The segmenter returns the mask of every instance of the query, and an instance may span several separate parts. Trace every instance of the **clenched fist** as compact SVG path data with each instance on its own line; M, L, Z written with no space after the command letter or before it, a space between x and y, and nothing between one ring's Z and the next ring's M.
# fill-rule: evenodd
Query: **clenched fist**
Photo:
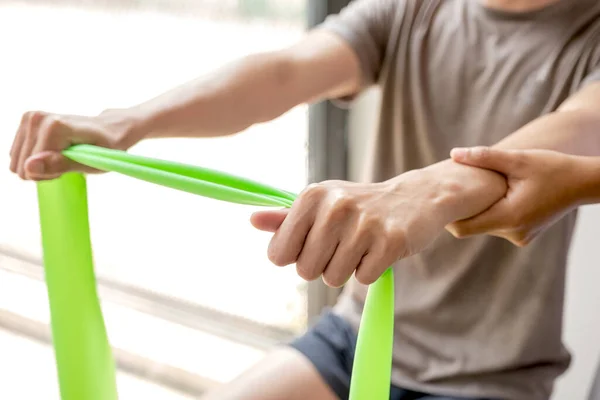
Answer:
M125 149L134 144L131 133L133 124L127 119L115 112L108 111L96 117L90 117L52 114L37 111L24 113L10 152L10 169L23 179L34 180L44 180L57 178L63 173L71 171L79 171L94 172L88 168L69 160L61 154L62 150L76 144L91 144L110 148Z
M279 267L296 263L298 274L307 281L321 277L328 286L341 287L354 273L357 280L364 284L371 284L389 267L397 260L419 252L432 242L450 221L443 199L444 193L433 175L421 170L407 173L387 182L372 184L362 184L339 181L330 181L309 186L299 197L289 211L262 211L254 214L251 221L256 228L274 233L268 252L270 260Z

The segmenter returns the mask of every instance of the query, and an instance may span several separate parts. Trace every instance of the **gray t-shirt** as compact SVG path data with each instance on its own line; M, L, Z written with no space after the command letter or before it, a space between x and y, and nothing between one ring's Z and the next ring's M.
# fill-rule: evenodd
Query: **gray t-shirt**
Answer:
M554 111L566 99L584 85L600 79L600 0L563 0L536 11L517 14L485 8L478 0L356 0L338 15L330 17L322 27L339 35L353 47L362 64L364 87L375 84L381 85L383 98L378 129L371 137L367 175L370 181L382 181L412 169L423 167L447 158L452 147L494 144L535 118ZM572 212L525 248L518 248L501 239L482 236L459 240L444 232L426 251L396 263L396 320L392 383L406 388L449 395L525 400L549 399L555 379L569 366L570 357L561 340L566 261L576 217ZM335 309L355 327L359 324L366 288L351 280Z

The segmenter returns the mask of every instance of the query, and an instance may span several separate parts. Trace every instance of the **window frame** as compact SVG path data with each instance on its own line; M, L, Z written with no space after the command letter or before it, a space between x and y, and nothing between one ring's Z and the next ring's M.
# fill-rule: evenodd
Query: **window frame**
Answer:
M309 106L308 161L308 171L309 183L318 182L331 179L348 180L348 122L349 112L336 106L330 101L325 101ZM310 326L320 314L323 309L334 305L341 290L326 286L321 279L309 282L307 290L307 321ZM308 27L312 28L320 24L331 14L338 13L353 0L307 0L307 17Z

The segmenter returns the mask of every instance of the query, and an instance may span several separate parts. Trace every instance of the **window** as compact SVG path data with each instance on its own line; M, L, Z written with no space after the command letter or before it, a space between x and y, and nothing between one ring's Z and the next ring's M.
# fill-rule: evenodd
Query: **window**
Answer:
M220 203L113 174L88 177L91 226L97 272L105 317L119 366L124 373L189 394L197 394L212 385L227 381L260 358L273 343L286 340L305 328L309 316L315 315L331 296L321 283L307 284L297 277L294 268L275 268L265 258L269 235L257 232L247 223L253 208ZM314 24L331 9L321 7L335 1L282 0L72 1L22 1L7 2L0 6L0 35L12 39L0 43L3 65L0 81L3 114L0 118L0 149L0 165L8 165L8 150L22 111L39 109L52 112L93 115L108 107L130 106L248 53L278 48L298 40L305 29L307 13ZM297 192L310 180L345 177L344 113L327 103L309 107L299 106L273 122L254 126L245 134L226 138L195 140L156 140L139 143L132 152L223 170ZM0 219L0 327L49 343L48 335L39 333L49 322L43 279L35 185L21 182L4 168L0 168L0 185L3 191ZM38 346L15 338L15 346ZM218 359L229 360L222 363L205 361Z

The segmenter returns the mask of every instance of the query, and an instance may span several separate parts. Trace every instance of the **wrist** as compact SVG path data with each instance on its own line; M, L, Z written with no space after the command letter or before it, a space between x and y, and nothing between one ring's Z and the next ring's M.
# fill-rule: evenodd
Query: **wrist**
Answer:
M506 183L504 178L498 174L493 172L457 164L450 160L446 160L427 167L406 172L383 183L387 191L398 193L414 192L419 193L419 197L415 199L428 217L435 219L436 223L442 227L458 220L464 219L482 212L503 196L506 190Z
M145 138L145 130L143 126L143 118L133 110L129 109L107 109L101 113L96 117L100 124L105 127L110 134L113 140L113 148L121 150L126 150Z
M504 197L508 188L506 180L502 175L492 171L468 166L456 163L451 160L445 160L422 169L423 172L431 175L437 183L434 187L436 194L433 201L436 211L444 221L446 225L454 222L472 217L479 214Z

